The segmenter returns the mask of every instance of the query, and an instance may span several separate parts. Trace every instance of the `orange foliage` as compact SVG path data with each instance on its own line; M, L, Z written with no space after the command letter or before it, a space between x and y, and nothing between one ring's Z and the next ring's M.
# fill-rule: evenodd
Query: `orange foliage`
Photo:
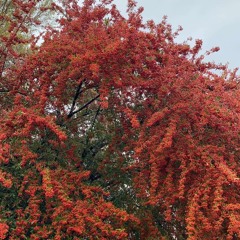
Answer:
M159 25L151 21L143 24L141 14L143 8L135 9L135 1L128 1L127 18L123 17L111 1L85 1L81 6L75 1L66 0L61 7L53 3L53 9L65 14L59 21L61 28L47 30L42 45L25 58L14 53L14 44L20 41L16 34L2 39L7 48L1 51L0 66L5 66L7 52L16 61L16 65L2 68L0 86L5 95L0 106L1 119L0 126L0 184L5 194L0 206L0 238L19 239L148 239L156 237L160 239L236 239L240 237L240 172L239 157L240 127L239 80L235 71L231 71L225 66L204 62L199 53L202 44L201 40L197 40L194 47L175 43L174 39L178 33L173 33L165 18ZM32 6L15 1L22 9L13 13L18 23L24 23L21 11L27 11ZM117 199L123 189L127 189L131 200L123 202L121 198ZM91 144L96 140L97 144L82 151L82 144ZM90 157L85 161L84 156L89 153ZM16 29L14 23L10 29Z

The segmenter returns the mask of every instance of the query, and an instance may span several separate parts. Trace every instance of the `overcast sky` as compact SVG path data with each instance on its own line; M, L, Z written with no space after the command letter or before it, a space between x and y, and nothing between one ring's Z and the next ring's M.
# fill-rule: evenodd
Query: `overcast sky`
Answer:
M230 68L240 67L240 0L137 0L139 6L143 6L145 10L143 14L144 20L152 19L156 22L160 22L164 15L168 15L168 21L172 26L175 31L180 24L183 28L183 30L180 34L178 41L182 42L191 36L194 39L203 39L203 50L208 50L216 46L220 47L220 51L218 53L214 53L208 60L213 60L217 63L222 63L224 64L228 62ZM123 10L126 6L128 0L115 0L115 3Z

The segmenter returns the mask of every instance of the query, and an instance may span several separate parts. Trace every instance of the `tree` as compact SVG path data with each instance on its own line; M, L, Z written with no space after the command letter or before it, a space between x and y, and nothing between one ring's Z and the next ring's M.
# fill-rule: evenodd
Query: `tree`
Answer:
M64 15L59 21L61 25L58 29L49 29L44 36L44 41L38 49L7 68L2 85L11 88L1 102L0 142L1 146L0 158L1 168L0 174L1 194L0 237L12 239L212 239L236 239L240 236L239 173L239 83L235 72L211 63L205 63L199 53L202 44L198 39L192 49L187 43L179 44L174 42L175 35L164 19L159 25L151 21L144 24L141 16L142 8L137 9L134 1L129 0L127 9L128 17L124 18L111 1L102 0L98 3L90 0L85 0L81 6L75 1L63 1L61 5L52 5ZM211 70L221 70L224 74L216 74Z

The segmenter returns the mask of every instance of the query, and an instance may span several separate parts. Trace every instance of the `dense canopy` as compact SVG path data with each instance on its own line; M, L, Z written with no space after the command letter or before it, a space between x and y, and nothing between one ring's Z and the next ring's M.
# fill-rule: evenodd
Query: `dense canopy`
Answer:
M152 21L144 23L141 15L143 8L137 8L134 1L128 0L127 16L121 14L111 0L86 0L80 4L74 0L67 0L37 9L41 0L22 1L12 0L11 12L2 11L0 18L5 27L0 33L0 167L0 239L190 239L238 239L240 235L240 147L240 124L239 79L235 71L228 70L226 66L204 62L204 57L200 53L202 41L198 39L192 48L187 42L181 44L174 42L178 32L173 33L165 18L158 25ZM36 37L27 34L29 27L40 23L33 11L55 11L59 17L57 26L46 29L40 44ZM219 50L214 47L210 52Z

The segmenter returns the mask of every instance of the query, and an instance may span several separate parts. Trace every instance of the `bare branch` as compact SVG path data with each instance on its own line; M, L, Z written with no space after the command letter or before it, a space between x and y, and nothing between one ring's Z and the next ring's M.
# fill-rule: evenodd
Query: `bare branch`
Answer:
M100 94L98 94L98 95L85 104L81 107L75 111L69 113L67 117L70 118L75 114L83 110L84 109L98 98L100 97Z
M83 81L81 81L81 82L78 86L73 100L70 111L68 115L68 116L72 114L74 111L74 107L75 109L76 102L81 92L81 88L82 88Z
M92 129L94 125L98 115L99 115L100 109L100 105L97 110L93 120L92 123L91 127Z

